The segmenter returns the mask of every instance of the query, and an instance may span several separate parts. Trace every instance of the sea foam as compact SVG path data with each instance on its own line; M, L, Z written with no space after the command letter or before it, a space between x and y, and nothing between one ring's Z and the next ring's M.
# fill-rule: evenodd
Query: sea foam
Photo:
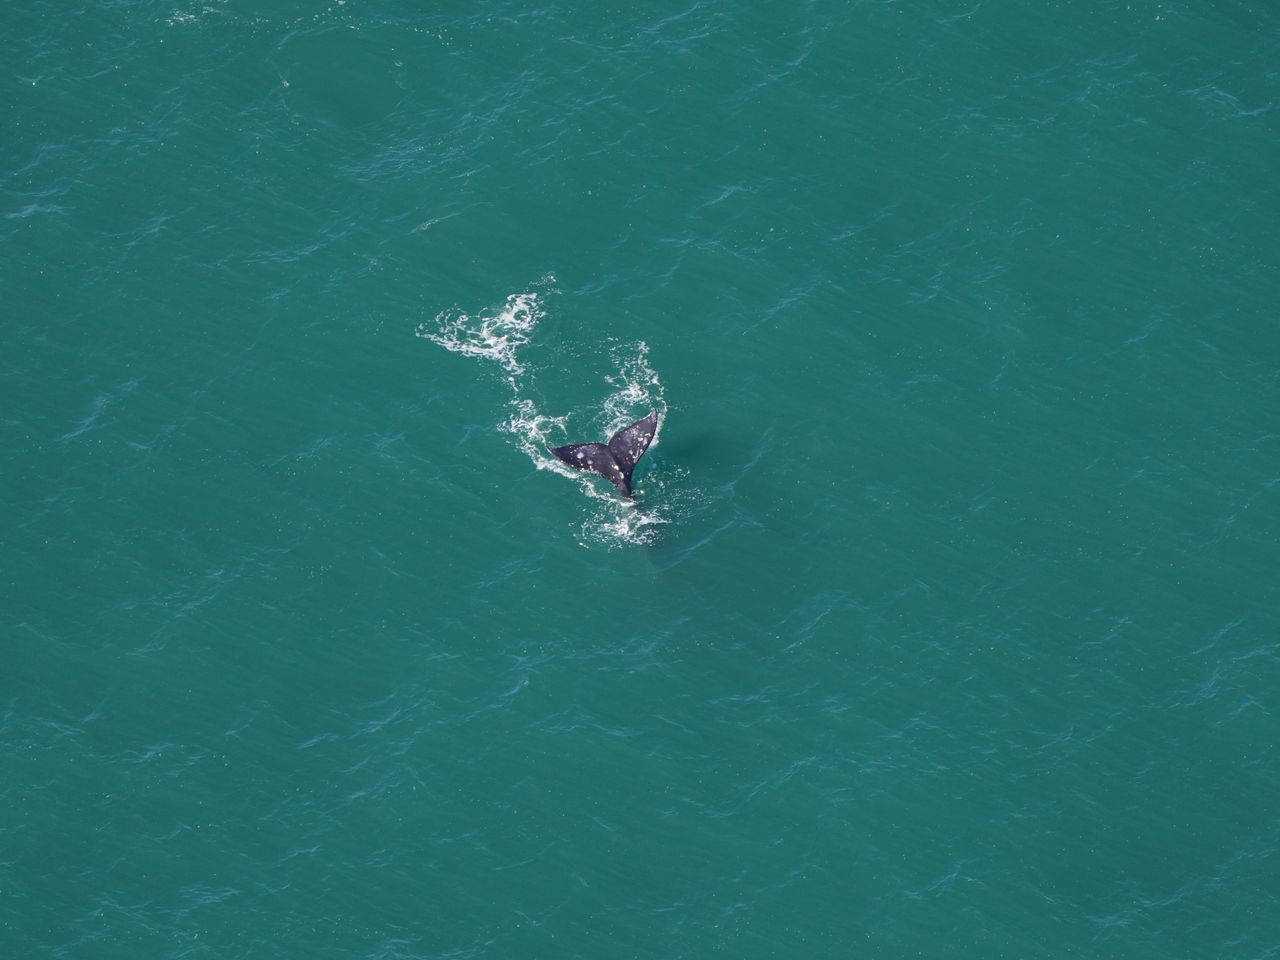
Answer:
M498 370L512 392L506 417L499 427L539 470L549 470L576 482L588 499L588 515L581 521L577 539L583 546L602 545L610 547L653 542L658 526L671 521L662 507L639 509L634 502L621 499L590 476L569 467L550 454L548 447L575 439L604 439L592 437L568 437L569 420L596 421L594 416L574 417L575 410L554 416L538 409L536 384L539 367L522 355L546 314L546 299L555 293L555 277L548 275L526 291L510 294L500 308L470 314L458 309L446 310L417 328L416 335L458 354L481 361L485 367ZM668 410L661 380L650 361L648 345L642 341L611 341L606 348L612 370L603 377L610 391L602 403L605 437L643 415L651 407L658 410L660 425ZM659 443L661 426L650 447Z

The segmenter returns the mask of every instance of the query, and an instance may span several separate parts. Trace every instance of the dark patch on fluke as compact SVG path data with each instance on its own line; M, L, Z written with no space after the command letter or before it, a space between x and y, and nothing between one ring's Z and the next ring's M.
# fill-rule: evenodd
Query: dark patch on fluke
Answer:
M658 423L656 409L651 409L648 415L614 434L607 444L597 443L573 444L550 449L551 453L563 462L574 468L598 474L606 478L625 496L631 497L631 476L637 462L647 449L655 434Z

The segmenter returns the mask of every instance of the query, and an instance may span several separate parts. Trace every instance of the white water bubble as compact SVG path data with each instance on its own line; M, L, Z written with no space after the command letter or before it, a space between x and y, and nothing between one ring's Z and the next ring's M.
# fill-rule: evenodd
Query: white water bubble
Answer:
M471 315L459 309L442 311L431 321L419 325L415 334L456 353L500 368L511 391L508 418L498 426L539 470L548 470L575 482L586 497L586 516L581 522L578 540L583 546L619 547L654 542L661 526L672 521L663 507L639 509L633 501L619 498L615 490L590 474L574 469L550 454L549 447L573 440L585 442L601 437L567 437L569 415L551 416L540 412L534 399L538 371L520 356L545 315L545 295L553 293L554 276L548 275L527 291L510 294L500 308ZM615 370L604 378L612 390L602 405L608 436L655 408L659 414L659 428L667 410L662 383L649 361L649 347L642 341L611 344L608 354ZM658 444L656 434L650 446Z
M542 315L540 299L537 291L509 295L503 308L495 314L472 316L460 311L445 311L437 315L434 324L421 324L415 334L432 341L453 352L495 362L513 376L523 375L524 369L518 358L518 350L528 342Z

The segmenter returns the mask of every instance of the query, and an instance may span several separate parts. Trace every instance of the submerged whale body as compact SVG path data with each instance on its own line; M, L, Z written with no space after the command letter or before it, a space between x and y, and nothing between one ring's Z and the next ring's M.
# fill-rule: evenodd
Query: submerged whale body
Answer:
M631 476L637 462L649 446L656 432L657 422L656 409L651 409L648 415L614 434L607 444L601 443L572 444L549 449L553 455L569 466L605 477L625 496L631 497Z

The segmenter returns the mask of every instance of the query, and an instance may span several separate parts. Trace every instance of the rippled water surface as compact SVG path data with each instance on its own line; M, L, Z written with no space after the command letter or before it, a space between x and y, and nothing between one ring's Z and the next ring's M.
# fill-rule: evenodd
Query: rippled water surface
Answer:
M1280 17L1265 4L805 2L769 8L710 0L622 5L160 2L9 5L0 15L0 772L0 956L19 958L1001 957L1264 958L1280 955L1280 426L1280 179ZM662 424L635 473L636 501L554 460L547 446L601 439L655 408Z

